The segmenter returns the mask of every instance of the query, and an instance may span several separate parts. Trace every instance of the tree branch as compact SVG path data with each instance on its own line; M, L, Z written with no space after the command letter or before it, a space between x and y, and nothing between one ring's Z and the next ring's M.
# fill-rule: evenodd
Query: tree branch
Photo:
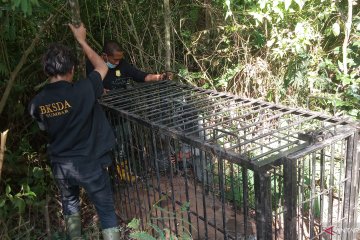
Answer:
M164 0L164 7L165 15L164 13L165 32L165 54L166 52L165 59L165 71L170 71L171 69L171 51L170 32L170 24L171 20L170 13L170 7L169 0Z
M141 46L142 48L142 43L137 32L135 22L134 24L133 17L129 8L127 1L124 1L124 4L127 12L129 16L129 19L131 26L127 26L129 27L129 31L133 36L134 37L136 42L140 49ZM141 51L140 50L139 54L141 66L143 69L145 66L143 56Z
M4 161L6 141L8 133L8 130L5 131L1 133L0 144L0 182L1 180L1 175L3 163Z
M347 49L350 36L352 21L352 8L353 4L352 0L348 0L348 9L347 20L345 26L345 35L343 44L342 48L343 56L343 71L346 76L348 74L347 59Z
M51 21L54 19L54 15L51 15L40 28L39 30L33 39L30 45L25 51L20 60L15 68L11 73L4 93L1 99L0 104L0 115L1 115L4 109L12 88L15 82L17 76L23 66L26 62L29 55L34 49L36 44L37 44L40 39L40 37L45 28L49 26Z
M72 23L75 27L79 27L81 24L80 8L79 5L78 0L69 0L70 9L72 18ZM79 62L79 72L80 76L84 78L86 77L85 60L85 56L82 49L78 43L76 43L76 49L77 55Z

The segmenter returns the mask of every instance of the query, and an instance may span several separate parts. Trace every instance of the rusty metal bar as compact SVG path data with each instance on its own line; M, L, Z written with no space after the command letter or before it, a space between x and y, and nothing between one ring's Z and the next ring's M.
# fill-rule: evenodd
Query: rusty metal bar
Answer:
M252 108L258 108L258 110L247 113L244 115L243 115L223 121L218 121L220 122L213 124L215 125L206 126L208 127L203 127L202 130L213 129L211 128L216 127L225 123L236 120L241 119L246 119L253 114L261 112L264 108L272 108L269 106L265 106L262 108L261 109L262 105L256 105L251 107ZM187 135L192 135L198 132L198 130L190 132L188 132ZM204 117L203 119L199 119L201 120L205 120L206 118ZM220 113L227 112L228 111L224 111ZM219 114L214 114L214 116L218 115ZM212 116L211 114L210 117ZM238 129L241 130L243 129Z
M249 209L249 205L248 200L249 196L248 185L248 171L246 167L242 167L241 171L242 175L242 181L243 193L243 197L244 221L244 235L245 239L246 239L248 235L247 232L248 225Z
M257 239L272 239L272 215L271 192L271 181L270 177L267 172L261 171L255 171L254 174L255 189L256 207L256 219Z
M222 109L220 105L235 101L233 99L225 95L225 97L220 95L219 94L219 99L224 101L218 101L213 105L209 106L208 101L208 99L203 99L200 101L196 99L194 100L197 104L196 105L188 102L183 103L173 102L179 104L181 108L182 107L191 108L195 110L189 111L181 111L181 113L173 116L169 116L163 119L159 119L157 118L151 120L160 125L163 122L170 120L174 120L174 117L182 119L182 115L187 115L194 116L198 118L197 116L192 114L194 114L201 113L207 109L214 111L218 108L219 110ZM192 123L191 119L189 122L183 123L186 124ZM204 103L203 107L198 103ZM236 109L237 106L232 107L232 108ZM169 128L172 125L168 125ZM153 115L149 115L150 117ZM194 105L196 106L191 106Z
M357 184L356 177L359 171L357 166L359 165L354 161L356 158L356 151L357 137L358 137L356 133L347 138L346 156L346 178L350 178L351 180L345 183L344 200L343 214L342 229L347 230L341 232L341 239L351 239L352 235L351 232L347 231L349 229L354 225L353 220L351 216L354 210L354 203L351 199L356 189L353 182L351 178L355 177L355 184Z
M297 171L296 160L294 161L288 159L284 161L283 169L284 187L284 209L285 207L284 214L284 240L290 240L297 239L296 221L297 215L296 207L297 205Z

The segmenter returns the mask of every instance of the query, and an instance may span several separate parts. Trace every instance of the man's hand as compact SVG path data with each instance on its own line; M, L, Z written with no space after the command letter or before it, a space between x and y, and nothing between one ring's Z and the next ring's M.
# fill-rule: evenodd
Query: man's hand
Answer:
M110 90L105 88L103 90L103 95L106 95Z
M75 25L69 24L68 24L73 33L75 38L76 38L79 43L82 43L86 41L86 29L83 24L79 24L81 25L78 27L73 26Z
M173 75L174 77L173 72L168 72L170 71L166 72L165 72L161 74L160 80L173 80Z
M76 38L85 53L86 57L88 58L94 67L94 70L100 73L102 81L104 79L107 73L108 69L108 68L103 59L87 44L86 39L86 29L82 23L78 28L71 24L69 24L69 26L73 33L75 38Z
M171 72L164 72L166 73L158 74L147 74L145 78L145 82L153 81L168 80L172 80L173 78L173 73Z
M169 80L173 80L174 76L173 72L168 71L163 74L165 74L165 78L163 79Z

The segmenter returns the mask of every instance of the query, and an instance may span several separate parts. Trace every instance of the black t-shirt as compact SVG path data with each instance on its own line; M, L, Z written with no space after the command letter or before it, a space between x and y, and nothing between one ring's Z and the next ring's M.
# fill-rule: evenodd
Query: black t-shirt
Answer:
M101 76L96 70L89 74L87 78L73 83L63 81L47 84L41 92L33 98L29 105L29 111L33 118L37 120L41 129L47 131L49 138L48 152L51 162L58 162L75 161L80 162L84 161L87 163L92 160L98 159L111 150L115 142L114 134L105 114L97 100L102 95L103 91Z
M103 81L103 85L105 89L109 89L110 90L118 88L124 88L129 81L144 82L145 78L148 74L136 68L130 64L124 59L122 59L118 65L115 68L111 69L109 68L108 72L106 76ZM86 69L87 75L91 72L94 68L90 62L91 61L87 61Z

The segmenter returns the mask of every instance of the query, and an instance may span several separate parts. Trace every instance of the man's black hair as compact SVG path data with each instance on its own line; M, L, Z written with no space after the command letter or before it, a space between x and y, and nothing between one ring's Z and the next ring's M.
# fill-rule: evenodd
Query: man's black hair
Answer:
M116 52L118 51L122 51L121 47L120 47L119 43L113 40L109 40L104 43L103 52L104 54L108 55L112 55Z
M59 75L64 75L70 72L77 63L77 61L70 48L67 47L62 44L58 43L54 43L49 46L47 50L43 56L42 61L44 71L47 75L51 77Z

